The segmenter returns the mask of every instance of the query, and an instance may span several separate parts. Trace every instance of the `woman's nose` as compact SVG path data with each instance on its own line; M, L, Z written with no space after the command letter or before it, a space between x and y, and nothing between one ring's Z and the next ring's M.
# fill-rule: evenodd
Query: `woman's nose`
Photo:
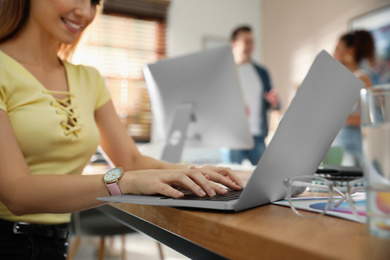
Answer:
M96 11L96 7L93 5L92 4L90 0L80 0L82 1L77 1L78 3L74 12L77 16L81 17L88 20L92 19L94 16Z

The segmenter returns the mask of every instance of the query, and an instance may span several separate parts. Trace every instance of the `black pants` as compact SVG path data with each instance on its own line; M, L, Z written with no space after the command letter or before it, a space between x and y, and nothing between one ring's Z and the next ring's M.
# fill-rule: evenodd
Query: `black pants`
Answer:
M68 224L54 225L28 225L1 220L0 221L0 259L24 260L43 259L63 260L67 258L68 242Z

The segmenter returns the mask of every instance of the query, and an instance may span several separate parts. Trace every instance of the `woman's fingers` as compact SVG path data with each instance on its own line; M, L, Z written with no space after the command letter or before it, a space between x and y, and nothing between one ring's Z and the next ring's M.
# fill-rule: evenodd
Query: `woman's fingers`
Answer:
M238 176L238 175L233 172L232 169L224 167L224 168L221 169L221 172L226 173L229 178L235 183L240 186L241 189L244 188L244 185L241 180Z
M186 170L185 174L178 174L175 176L176 178L174 181L176 182L188 190L189 190L201 197L212 194L212 191L210 194L211 185L210 181L207 180L199 171L195 170L189 170L191 171Z
M180 198L184 196L184 194L180 191L169 185L164 183L161 183L161 185L159 189L160 191L158 193L166 196L176 198Z
M223 194L227 193L227 189L218 184L219 183L227 187L238 190L242 189L242 185L240 180L229 168L217 167L212 167L206 166L206 167L186 169L187 170L178 170L148 171L136 174L130 174L132 180L129 180L131 193L136 194L162 194L170 197L177 198L183 197L184 195L179 189L183 188L192 192L200 197L209 196L214 196L217 194ZM181 187L177 189L174 187Z
M229 188L237 190L241 190L244 186L238 176L233 173L230 168L206 166L196 169L191 168L192 173L188 174L192 181L196 182L207 194L209 196L213 196L217 194L227 194L227 189L218 184L221 184Z
M187 170L184 175L179 175L176 183L174 184L182 186L187 189L202 197L206 195L210 196L214 196L217 194L227 194L227 189L218 184L221 184L231 189L240 190L243 188L243 184L237 175L229 168L224 167L204 166L206 167L197 168L191 167L190 170Z
M220 183L230 188L235 189L242 189L244 186L242 182L238 176L229 168L223 167L219 167L207 166L202 169L203 174L206 174L210 179L211 180L215 182Z
M200 197L209 196L215 196L218 192L218 194L222 194L226 193L226 189L221 187L214 182L209 180L210 178L207 174L197 169L192 169L190 170L185 170L183 173L183 170L174 170L170 172L163 174L161 180L162 183L168 185L173 189L177 191L174 187L181 187L192 192ZM156 185L154 186L157 190L154 192L170 196L172 195L167 195L174 191L168 189L164 186L158 186ZM215 174L214 172L210 174ZM177 197L176 195L172 197Z
M199 170L205 169L209 169L222 175L229 178L238 185L242 188L244 188L244 186L241 180L230 168L226 167L205 166L203 167L197 168L194 166L190 166L190 169L201 169ZM209 176L205 174L206 178L210 179L210 176Z
M182 184L189 190L190 190L195 193L199 196L204 196L206 195L211 196L215 196L217 192L216 191L215 186L216 188L216 184L209 180L212 178L207 174L198 169L193 169L188 172L187 172L185 176L187 176L188 180L183 178L183 182L185 179L185 183Z

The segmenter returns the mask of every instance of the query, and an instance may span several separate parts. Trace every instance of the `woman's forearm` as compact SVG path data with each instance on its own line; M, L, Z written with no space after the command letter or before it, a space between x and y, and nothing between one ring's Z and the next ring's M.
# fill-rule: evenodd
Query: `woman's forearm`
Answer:
M108 196L108 192L102 180L102 175L56 175L26 175L18 178L8 184L13 188L9 188L2 200L2 201L14 215L19 215L37 213L68 213L104 204L96 199L97 197Z

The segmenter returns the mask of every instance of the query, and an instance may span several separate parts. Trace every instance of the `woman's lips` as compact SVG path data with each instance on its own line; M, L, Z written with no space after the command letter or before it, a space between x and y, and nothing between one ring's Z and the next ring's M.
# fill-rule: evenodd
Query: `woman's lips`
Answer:
M72 32L75 33L79 32L79 31L82 27L82 25L71 21L67 19L63 18L60 19L64 22L64 23L67 29Z

